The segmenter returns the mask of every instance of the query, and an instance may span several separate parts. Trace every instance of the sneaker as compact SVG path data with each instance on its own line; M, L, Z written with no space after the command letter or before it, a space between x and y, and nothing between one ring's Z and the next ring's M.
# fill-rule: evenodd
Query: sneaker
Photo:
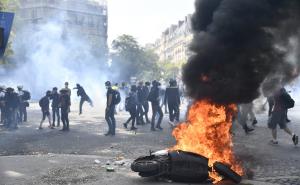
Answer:
M294 135L293 134L292 140L295 146L298 145L298 136Z
M151 131L156 131L156 129L155 128L151 128Z
M247 125L244 129L246 134L250 134L249 133L254 131L254 128L249 128Z
M130 131L131 130L134 131L132 130L137 130L137 128L135 127L131 127Z
M164 129L160 126L157 126L156 128L162 131Z
M44 129L42 127L38 127L39 131L40 130Z
M279 144L278 141L271 140L270 143L270 144L274 145L278 145Z
M111 135L111 133L109 132L103 135L107 136Z
M175 127L175 126L174 122L170 121L168 122L171 128Z
M128 128L127 123L125 123L123 124L124 128L128 129L126 128Z

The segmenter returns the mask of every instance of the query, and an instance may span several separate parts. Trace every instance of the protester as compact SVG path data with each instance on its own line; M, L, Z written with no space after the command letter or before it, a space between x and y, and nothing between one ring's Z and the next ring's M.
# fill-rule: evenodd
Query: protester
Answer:
M112 87L110 80L105 83L105 85L107 89L107 100L105 114L105 118L107 122L109 130L108 131L105 135L105 136L109 136L109 135L113 136L115 135L116 123L114 115L116 105L120 102L120 95L117 90L113 90Z
M296 145L298 144L298 136L291 131L287 126L287 109L294 107L294 102L293 100L284 88L281 88L281 89L274 93L274 107L272 112L270 122L269 120L268 126L271 130L273 139L269 142L276 145L278 144L277 137L277 125L279 125L281 129L282 129L288 134L292 137L292 140L295 146Z
M31 96L29 92L25 90L23 90L23 86L19 86L17 87L18 89L18 95L20 100L19 113L19 120L20 124L22 122L27 122L27 107L29 107L29 102L28 102L31 98Z
M249 133L254 131L254 128L249 127L247 123L249 115L250 115L251 119L252 120L256 120L252 108L253 110L253 103L250 103L246 104L240 104L238 107L238 114L237 119L239 123L243 128L246 134L250 134Z
M151 123L148 116L149 109L149 105L148 98L150 91L150 82L146 82L144 86L143 87L143 91L144 99L143 104L144 114L146 121L146 123L149 123L147 124Z
M93 107L93 103L89 96L86 93L83 87L79 84L78 83L74 89L77 89L77 96L80 96L81 97L80 101L79 110L79 115L83 114L82 113L82 107L84 102L86 101L91 105L89 106Z
M141 82L143 81L139 82L137 89L137 101L138 99L137 104L137 125L145 125L145 122L143 118L144 114L144 112L143 105L146 100L146 99L143 89L143 82Z
M1 116L1 120L0 122L3 123L4 123L5 113L5 98L4 100L5 96L5 88L4 86L0 86L0 108Z
M67 82L65 82L65 87L61 90L66 90L67 92L67 94L70 98L71 101L71 89L69 87L69 83ZM70 106L68 109L68 112L71 112Z
M127 128L130 121L132 121L131 128L130 130L136 130L135 123L137 115L137 107L138 103L137 92L137 88L134 84L132 87L131 85L131 91L126 99L125 104L126 112L127 110L130 114L130 118L123 124L125 128Z
M51 101L52 99L52 103L51 105L52 109L52 113L53 117L52 126L55 127L55 122L57 122L57 127L60 127L60 112L59 108L60 102L60 96L58 92L58 88L56 87L54 87L51 94L50 99Z
M19 110L18 110L20 103L20 101L18 95L14 90L14 89L9 87L9 88L6 89L5 98L4 96L5 106L5 119L4 124L6 128L12 129L16 129L18 128L17 124L18 122L18 118L17 114Z
M41 99L40 98L39 104L41 108L42 114L42 119L40 123L39 129L43 129L42 125L46 118L47 116L49 123L49 128L53 129L54 128L51 123L51 117L49 109L50 109L49 106L50 102L49 99L51 95L51 91L47 91L45 96Z
M170 85L166 90L165 92L164 103L165 106L168 105L169 113L169 123L173 128L175 125L174 120L179 121L179 114L180 98L179 89L177 86L177 82L174 80L170 80L169 85Z
M69 131L69 116L68 118L69 110L70 105L71 107L71 102L68 90L67 89L64 89L60 90L60 97L59 102L61 110L61 120L63 124L63 129L60 131Z
M122 99L119 106L119 111L122 112L125 108L125 100L127 96L128 98L130 91L129 93L129 88L127 86L126 82L122 82L121 86L119 90L120 91L121 99Z
M159 90L160 83L156 81L153 81L152 83L152 87L151 89L148 97L148 101L150 101L152 106L152 114L151 127L151 131L155 131L156 129L154 128L160 129L158 130L162 130L161 124L163 117L163 113L160 104L160 93L159 95L160 88ZM157 114L159 115L158 121L155 128L155 119Z

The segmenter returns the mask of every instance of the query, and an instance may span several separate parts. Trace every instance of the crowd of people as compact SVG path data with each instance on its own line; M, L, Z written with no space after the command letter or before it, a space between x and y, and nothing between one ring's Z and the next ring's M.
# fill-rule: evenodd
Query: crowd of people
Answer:
M272 135L272 139L270 142L271 144L278 145L277 134L277 128L278 126L283 130L290 136L292 141L294 145L298 145L298 136L290 130L287 124L292 121L288 119L288 110L295 106L295 102L285 88L281 88L268 96L266 104L268 104L268 127L271 131ZM240 104L238 107L238 112L237 119L238 123L242 126L246 134L253 132L255 127L258 122L254 113L254 106L253 102L246 104ZM247 122L250 121L252 125L248 126Z
M151 131L162 130L164 129L161 126L162 121L164 114L162 108L162 106L168 107L169 117L169 122L171 126L175 126L175 121L179 122L181 97L181 94L178 86L176 80L171 79L169 83L169 87L165 89L161 88L161 83L155 80L152 83L148 82L139 82L138 85L133 85L129 88L125 82L122 83L121 87L118 87L118 84L113 85L110 81L106 81L105 85L107 89L107 101L105 118L108 124L108 132L104 135L109 136L109 135L114 136L115 134L116 122L114 116L117 110L121 111L125 110L129 112L130 116L129 119L122 125L127 129L131 121L131 124L130 130L135 130L137 129L136 125L142 125L151 124ZM149 117L149 112L150 104L152 109L152 116L150 121Z
M108 132L104 135L113 137L116 133L116 124L115 115L118 112L127 111L130 115L127 121L123 124L124 128L134 131L137 130L137 125L151 125L150 131L164 130L161 125L165 113L169 113L169 125L174 128L179 121L180 115L180 105L182 101L183 93L179 88L176 80L170 79L168 87L162 88L160 82L155 80L151 82L142 82L128 86L124 81L120 86L117 83L113 85L109 80L105 84L107 91L107 100L105 112L105 119L108 125ZM44 97L40 99L39 103L42 113L42 119L40 123L39 129L43 129L43 124L47 117L49 124L49 128L52 129L56 127L60 127L60 123L63 123L62 131L69 131L69 116L71 104L71 90L67 81L65 87L60 90L56 87L46 92ZM10 87L6 88L0 85L0 97L1 123L8 129L17 129L19 124L27 121L27 110L31 96L29 91L23 90L23 86L18 86L16 91ZM284 87L272 93L266 100L269 106L268 115L268 126L272 133L272 137L271 144L278 145L277 134L277 125L292 137L293 144L298 145L298 136L288 128L287 123L290 122L287 115L288 109L294 108L295 102ZM258 122L254 113L254 105L252 101L251 103L238 105L237 121L242 127L246 134L253 132ZM73 90L77 90L77 94L80 98L79 109L79 115L81 115L84 102L88 102L93 108L93 102L84 89L79 83ZM149 114L150 106L152 110L151 118ZM52 112L50 115L50 102ZM247 124L250 120L251 125ZM163 106L166 109L163 111Z
M18 124L20 124L24 122L27 122L27 107L29 107L29 101L31 98L30 92L25 90L24 91L22 86L18 86L16 92L14 88L9 87L7 88L1 85L0 90L0 100L1 118L1 122L4 126L5 128L13 130L18 128Z

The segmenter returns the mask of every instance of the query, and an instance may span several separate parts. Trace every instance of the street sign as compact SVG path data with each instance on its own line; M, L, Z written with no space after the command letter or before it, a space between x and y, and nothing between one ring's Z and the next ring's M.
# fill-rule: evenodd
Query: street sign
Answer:
M0 12L0 59L3 56L7 45L8 41L12 26L14 17L14 13L6 12Z

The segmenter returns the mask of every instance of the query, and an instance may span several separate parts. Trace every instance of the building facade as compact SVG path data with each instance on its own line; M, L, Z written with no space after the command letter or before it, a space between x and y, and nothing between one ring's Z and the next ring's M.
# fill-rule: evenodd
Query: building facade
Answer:
M193 37L192 28L191 17L193 16L189 15L188 14L183 21L179 21L177 25L174 25L170 26L167 30L163 32L160 38L155 42L154 46L154 50L155 52L159 57L160 62L182 63L185 63L191 55L191 53L189 50L189 46L192 41Z
M33 25L45 23L49 21L59 21L63 26L65 34L70 34L75 33L81 37L87 39L93 51L96 55L101 57L106 56L108 51L107 40L107 25L108 18L107 13L107 5L106 0L102 0L102 2L97 1L93 0L20 0L20 7L17 13L19 14L20 20L23 24L27 25L33 24Z

